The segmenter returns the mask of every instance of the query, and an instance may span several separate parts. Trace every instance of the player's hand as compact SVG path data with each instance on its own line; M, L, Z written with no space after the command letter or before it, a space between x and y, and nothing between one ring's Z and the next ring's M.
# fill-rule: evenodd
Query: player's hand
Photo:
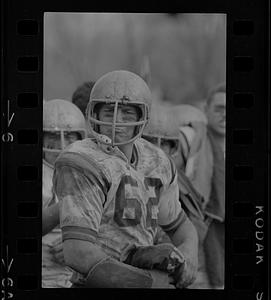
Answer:
M151 274L153 281L151 289L152 288L158 288L169 289L173 289L175 288L174 283L174 279L166 272L155 270L149 270L147 271Z
M63 246L62 239L57 239L54 243L51 248L51 252L55 261L60 264L63 265L65 265L64 255L63 250Z
M173 274L173 277L175 281L174 283L176 288L181 288L179 289L185 288L194 282L196 278L197 272L197 259L192 259L186 256L185 263L181 265L177 268Z
M179 267L184 261L184 257L180 251L171 243L163 243L158 245L150 246L146 246L136 247L131 251L126 263L139 268L152 270L154 269L168 272L169 273L173 273L175 269Z

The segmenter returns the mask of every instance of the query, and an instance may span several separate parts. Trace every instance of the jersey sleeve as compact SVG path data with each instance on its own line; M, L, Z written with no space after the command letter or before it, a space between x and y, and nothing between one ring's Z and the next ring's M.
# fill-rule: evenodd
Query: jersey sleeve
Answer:
M56 167L53 179L54 189L60 204L60 226L62 230L63 240L72 239L76 239L94 242L98 232L104 205L106 198L103 190L101 186L101 179L96 176L94 172L87 176L77 168L70 166L71 165L56 164Z
M173 231L179 227L186 219L186 215L181 206L179 199L179 191L177 177L177 172L173 162L170 160L171 176L171 180L169 184L161 191L159 203L158 223L162 228L165 232Z

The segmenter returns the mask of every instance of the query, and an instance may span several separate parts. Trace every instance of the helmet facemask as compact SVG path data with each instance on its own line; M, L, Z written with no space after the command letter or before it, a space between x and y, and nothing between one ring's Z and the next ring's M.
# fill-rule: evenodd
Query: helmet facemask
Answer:
M43 156L47 162L51 165L53 165L55 160L62 150L68 145L74 142L79 139L84 139L87 135L85 120L84 116L78 107L69 101L61 99L55 99L43 102Z
M134 141L141 136L145 126L149 119L149 110L148 106L145 102L137 101L130 101L129 97L124 97L121 99L92 99L89 103L87 110L87 114L88 126L91 134L100 142L107 145L114 146L119 146L124 145L130 143ZM137 121L133 122L117 122L117 115L119 107L126 105L133 106L137 108L139 117ZM122 142L116 142L116 128L121 127L131 127L131 126L135 127L134 135L132 138ZM106 122L99 120L99 111L102 104L108 104L114 106L114 112L113 117L111 122ZM110 126L112 130L111 133L111 137L100 135L100 126Z
M143 133L142 137L151 143L162 149L166 146L167 144L170 150L168 154L173 158L177 156L180 150L180 141L178 137L167 137L159 135L151 134L147 133Z
M69 144L71 144L76 141L84 139L86 136L86 131L83 129L72 129L68 130L56 129L46 129L46 128L42 130L44 135L43 140L43 154L44 158L49 155L51 156L51 160L55 160L62 150L66 148ZM52 161L46 161L50 164L53 165Z
M43 131L44 135L49 134L47 136L51 135L51 138L52 142L47 142L47 147L43 143L43 151L54 153L59 153L68 145L78 140L82 140L85 136L85 132L76 130L68 130L70 131L65 130L61 130L55 129L57 130L47 129L49 130L44 129ZM59 141L59 146L57 145L56 147L57 141L58 139ZM71 133L73 133L76 135L71 136ZM69 142L67 144L66 140L67 141Z

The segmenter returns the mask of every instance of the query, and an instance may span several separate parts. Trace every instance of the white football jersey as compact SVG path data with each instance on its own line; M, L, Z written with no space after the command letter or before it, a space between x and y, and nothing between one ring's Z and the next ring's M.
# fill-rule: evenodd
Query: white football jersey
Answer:
M94 242L100 246L105 253L119 260L125 260L128 254L127 252L131 245L144 246L153 245L154 237L157 231L158 224L166 231L177 228L186 217L179 201L179 192L175 167L162 150L143 139L136 140L134 144L134 164L129 164L126 158L117 147L112 150L101 147L89 138L74 143L66 148L56 161L56 171L54 177L54 189L60 201L60 222L63 233L63 239L79 239Z

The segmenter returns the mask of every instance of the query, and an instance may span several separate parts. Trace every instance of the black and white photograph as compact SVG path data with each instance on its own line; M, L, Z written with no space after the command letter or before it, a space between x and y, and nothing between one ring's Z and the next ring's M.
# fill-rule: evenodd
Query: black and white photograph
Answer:
M42 235L41 288L120 288L161 289L225 289L225 206L226 84L226 38L227 14L214 13L91 13L44 12L43 77L43 148L42 171Z

